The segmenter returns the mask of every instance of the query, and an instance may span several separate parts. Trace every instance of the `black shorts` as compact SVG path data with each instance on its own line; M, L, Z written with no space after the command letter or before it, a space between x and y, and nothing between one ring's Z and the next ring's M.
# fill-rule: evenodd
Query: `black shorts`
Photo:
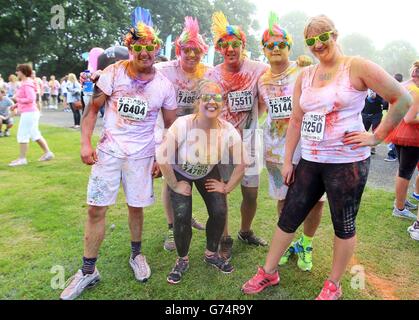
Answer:
M295 171L295 181L289 188L285 201L283 209L278 222L278 227L283 231L287 233L294 233L304 221L313 207L320 199L325 191L326 192L329 203L335 234L338 238L345 239L352 238L355 234L355 222L364 188L366 184L369 170L370 158L355 163L339 164L328 164L311 162L303 159L299 162Z
M45 92L42 96L42 101L49 101L50 97L50 94L46 93Z
M414 147L395 145L399 162L399 167L398 176L407 180L411 179L419 160L419 147Z
M0 119L0 124L9 125L7 126L12 125L14 124L13 118L8 118L4 120Z

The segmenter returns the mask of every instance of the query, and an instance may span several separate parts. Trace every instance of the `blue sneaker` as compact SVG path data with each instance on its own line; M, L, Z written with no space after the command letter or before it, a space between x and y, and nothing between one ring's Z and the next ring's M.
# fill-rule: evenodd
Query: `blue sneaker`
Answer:
M414 192L413 191L412 198L413 198L418 201L419 201L419 194L418 194Z
M405 205L408 210L415 210L419 207L417 205L410 202L411 201L406 200Z
M405 208L402 210L395 208L394 207L392 215L396 217L404 218L409 219L416 220L416 215L415 215L406 208Z

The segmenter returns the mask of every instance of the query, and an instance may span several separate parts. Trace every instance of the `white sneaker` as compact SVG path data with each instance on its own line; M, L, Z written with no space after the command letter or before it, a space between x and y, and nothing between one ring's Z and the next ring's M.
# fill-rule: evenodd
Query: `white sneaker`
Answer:
M11 167L15 167L18 166L27 165L28 163L26 158L21 159L20 157L19 159L17 159L9 163L10 168Z
M400 210L395 207L394 207L392 215L396 217L398 217L403 218L416 220L416 215L415 215L407 209L405 208L402 210Z
M100 275L96 267L93 274L89 274L83 275L82 271L80 270L72 277L68 280L69 284L68 285L61 294L60 297L61 300L73 300L77 298L86 288L90 288L97 284L100 280Z
M56 156L50 151L46 153L40 157L38 161L47 161L51 160Z
M136 280L140 281L141 282L145 282L149 279L151 275L151 271L149 265L148 265L145 257L141 254L138 254L133 260L130 256L129 263L134 273Z
M408 231L410 235L413 240L419 241L419 228L415 228L416 221L413 225L409 226L410 227L406 230Z

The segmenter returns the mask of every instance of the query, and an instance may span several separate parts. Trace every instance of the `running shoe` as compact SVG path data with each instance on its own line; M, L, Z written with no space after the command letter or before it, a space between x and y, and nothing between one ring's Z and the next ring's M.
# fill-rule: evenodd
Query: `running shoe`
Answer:
M210 256L205 255L204 260L206 263L218 269L222 272L226 274L228 274L234 271L234 267L226 260L221 257L216 253Z
M198 230L205 230L205 226L198 221L197 222L196 218L192 217L191 222L192 227Z
M303 271L311 271L313 265L312 260L312 250L313 250L311 246L304 247L301 242L301 238L295 242L294 249L295 252L298 256L297 266Z
M281 266L282 266L288 263L290 257L295 253L294 244L295 243L292 243L284 254L281 258L278 265Z
M419 201L419 194L418 194L414 192L412 194L412 198L413 198L418 201Z
M263 246L267 246L268 244L265 240L256 236L252 230L251 230L247 232L238 231L238 239L245 243L250 245Z
M189 262L188 258L178 258L176 261L175 265L171 272L169 274L167 278L168 283L172 284L176 284L180 282L181 280L182 275L188 270L189 266Z
M51 160L56 156L50 151L48 151L39 158L38 161L47 161Z
M222 239L220 241L218 252L221 257L227 261L230 261L232 256L233 239L229 236L225 236L227 237L222 237Z
M15 167L18 166L27 165L28 163L26 158L20 159L21 158L17 159L9 163L10 168L11 167Z
M405 203L405 207L409 210L415 210L419 207L417 205L410 202L411 201L406 200Z
M4 134L5 137L10 137L10 131L8 130L6 130Z
M151 271L149 265L147 264L146 257L141 254L138 254L133 260L130 256L129 263L134 273L136 280L144 283L145 282L149 279L151 275Z
M407 230L413 240L419 241L419 223L417 220L413 225L409 226L409 228Z
M415 215L406 208L405 208L402 210L400 210L395 207L394 207L392 215L396 217L398 217L403 218L416 220L416 215Z
M374 155L376 154L376 150L375 147L371 147L371 154Z
M315 300L338 300L342 295L342 291L341 286L337 287L336 284L329 280L326 280L323 288L319 295L317 296Z
M4 134L1 130L0 132L0 137L3 137L4 135Z
M192 224L192 228L195 228L197 230L201 230L199 231L205 230L205 226L197 220L196 221L195 217L192 217L191 224Z
M384 159L384 161L389 162L396 162L397 160L397 158L389 157L388 157Z
M173 229L169 229L165 237L164 245L164 249L167 251L173 251L177 248L176 247L174 239Z
M280 279L278 271L277 271L273 274L269 274L264 271L263 267L258 267L258 270L256 275L254 276L249 280L242 286L242 292L246 294L254 294L258 293L262 291L266 288L271 286L275 286L279 284Z
M93 274L89 274L83 275L82 271L80 270L72 277L67 281L68 284L60 296L60 300L73 300L80 296L85 289L91 288L97 284L100 280L100 275L96 267Z

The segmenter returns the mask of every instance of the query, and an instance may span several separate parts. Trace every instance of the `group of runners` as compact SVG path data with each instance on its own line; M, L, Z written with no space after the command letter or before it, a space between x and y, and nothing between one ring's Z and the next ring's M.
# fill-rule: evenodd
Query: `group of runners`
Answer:
M178 251L172 270L168 270L167 281L176 285L187 274L193 225L197 224L192 215L192 186L196 187L207 208L205 262L224 273L231 273L233 240L228 229L228 194L240 184L242 197L238 239L250 245L266 246L267 242L255 234L251 227L256 213L259 182L260 152L266 161L269 177L269 195L277 201L279 219L264 265L241 287L244 294L254 294L279 283L278 265L286 264L292 254L298 254L298 268L307 271L312 269L312 241L320 222L324 201L328 199L335 234L332 270L317 299L334 301L343 295L340 282L354 250L356 239L356 218L370 165L370 147L379 144L396 128L409 109L417 108L417 96L414 104L411 94L379 66L363 58L345 56L337 44L338 32L330 19L322 15L310 19L304 30L305 43L320 63L309 66L310 62L303 58L293 61L289 59L293 38L280 24L277 15L271 12L268 25L261 38L261 45L269 64L250 60L246 55L246 36L240 26L230 25L222 12L214 12L212 28L216 50L223 56L223 62L213 68L200 63L208 48L199 30L198 20L186 16L184 30L176 41L176 60L154 64L162 43L154 29L149 11L138 7L132 15L132 27L124 39L131 59L120 61L93 75L96 82L94 94L84 113L82 123L81 158L85 164L92 165L87 194L88 212L84 242L83 266L73 277L61 295L61 299L75 299L87 288L94 286L101 278L96 266L99 249L105 235L105 217L108 206L115 204L121 180L128 208L131 249L129 263L137 280L143 282L150 278L151 269L142 251L144 208L154 203L153 178L163 175L163 200L168 223L174 242L170 244L170 237L166 239L165 249ZM361 115L369 88L391 103L388 114L373 134L364 130ZM103 132L96 148L92 146L91 139L99 110L103 104L105 108ZM263 148L258 145L258 120L267 111L267 117L263 125ZM303 235L293 242L296 230L304 223ZM417 67L412 73L416 87L419 81Z

